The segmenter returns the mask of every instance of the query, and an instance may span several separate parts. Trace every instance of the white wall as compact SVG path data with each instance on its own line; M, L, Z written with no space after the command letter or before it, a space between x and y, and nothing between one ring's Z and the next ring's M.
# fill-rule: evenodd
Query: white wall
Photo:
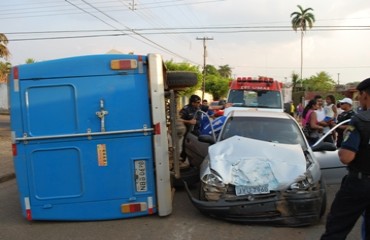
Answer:
M9 109L8 92L8 87L6 83L0 83L0 112L4 111L8 111Z

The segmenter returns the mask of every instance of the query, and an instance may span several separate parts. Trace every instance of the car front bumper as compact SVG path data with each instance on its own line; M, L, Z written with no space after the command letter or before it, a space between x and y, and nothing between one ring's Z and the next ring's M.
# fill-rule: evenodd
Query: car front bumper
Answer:
M316 223L320 220L326 199L325 194L325 189L320 189L307 192L298 193L278 192L267 196L261 199L255 199L251 201L245 200L234 200L230 201L223 199L216 201L203 201L198 199L193 196L186 183L185 186L189 197L195 207L202 213L216 218L220 218L225 220L249 224L263 224L277 226L289 226L293 227L311 225Z

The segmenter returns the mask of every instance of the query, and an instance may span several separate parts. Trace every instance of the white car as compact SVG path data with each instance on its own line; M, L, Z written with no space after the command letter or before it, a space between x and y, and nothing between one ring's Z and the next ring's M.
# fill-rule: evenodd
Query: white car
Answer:
M274 225L297 226L309 225L318 222L326 208L326 185L314 150L325 156L324 150L336 150L332 144L320 143L315 148L311 148L304 136L300 126L295 119L285 113L271 112L252 110L242 110L240 111L233 111L228 115L221 131L216 140L210 135L195 136L189 133L186 140L187 153L191 164L200 169L200 182L199 197L194 197L188 189L189 196L195 206L202 212L208 215L228 220L249 223L261 223ZM203 157L202 162L195 159ZM344 172L346 168L342 165Z

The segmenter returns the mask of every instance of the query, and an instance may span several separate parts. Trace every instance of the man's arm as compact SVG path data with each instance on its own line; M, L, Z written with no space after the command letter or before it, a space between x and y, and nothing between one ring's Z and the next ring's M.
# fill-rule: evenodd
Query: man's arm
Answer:
M338 151L339 158L342 163L347 165L354 159L356 152L353 151L348 149L342 148Z
M360 135L357 129L354 127L353 120L351 120L351 121L346 129L343 134L343 139L344 137L340 150L339 148L338 154L339 158L342 163L347 165L352 161L354 160L356 153L359 149L360 143Z

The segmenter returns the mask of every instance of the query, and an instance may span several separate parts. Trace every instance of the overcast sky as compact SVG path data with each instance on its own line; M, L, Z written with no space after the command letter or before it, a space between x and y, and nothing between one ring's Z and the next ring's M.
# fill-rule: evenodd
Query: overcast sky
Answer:
M232 69L234 76L268 76L283 81L290 82L292 72L300 73L300 34L291 29L291 12L298 11L297 4L305 8L312 8L316 21L312 30L307 31L303 43L303 79L325 70L336 81L343 83L358 81L370 77L370 0L339 0L335 1L311 0L294 1L290 0L12 0L0 2L0 32L5 33L10 41L8 47L12 55L10 62L14 65L23 64L28 57L38 61L75 56L105 53L113 49L125 53L133 52L137 54L160 53L166 61L172 59L176 62L188 62L203 67L203 41L198 39L206 38L207 54L206 62L216 67L228 64Z

